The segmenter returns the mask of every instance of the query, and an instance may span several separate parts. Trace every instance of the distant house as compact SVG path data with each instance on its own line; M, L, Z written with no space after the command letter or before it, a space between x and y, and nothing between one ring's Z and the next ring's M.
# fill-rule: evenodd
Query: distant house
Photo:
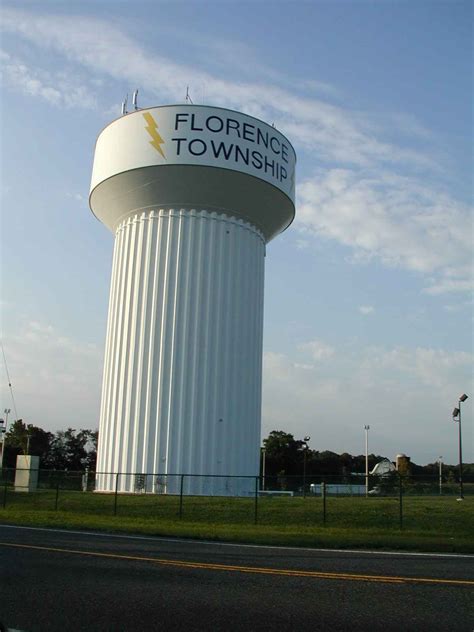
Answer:
M370 471L370 475L384 476L396 470L395 466L390 460L385 458L376 464L374 468Z

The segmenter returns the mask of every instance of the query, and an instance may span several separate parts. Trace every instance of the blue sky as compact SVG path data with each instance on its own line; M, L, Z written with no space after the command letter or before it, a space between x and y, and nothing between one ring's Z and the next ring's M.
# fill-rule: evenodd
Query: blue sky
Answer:
M2 291L2 338L15 395L18 417L47 429L97 427L113 238L89 211L87 201L95 139L101 128L118 115L124 95L138 88L141 107L183 102L188 85L194 102L233 108L274 123L291 140L297 152L297 217L291 228L268 246L266 264L263 414L262 435L279 428L300 437L311 435L311 448L363 453L365 424L370 424L370 450L391 457L404 451L417 462L457 461L457 434L450 414L461 392L474 397L472 386L472 11L470 2L93 2L4 2L1 17L2 98L1 105L2 159L1 200ZM474 461L472 398L463 405L464 461ZM1 408L12 407L5 376L2 380Z

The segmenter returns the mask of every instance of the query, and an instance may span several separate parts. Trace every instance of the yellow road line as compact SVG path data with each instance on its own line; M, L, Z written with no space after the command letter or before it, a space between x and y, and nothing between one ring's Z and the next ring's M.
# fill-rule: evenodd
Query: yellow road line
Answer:
M161 565L207 570L212 570L258 574L265 574L279 576L302 577L321 579L328 579L362 581L382 583L419 583L445 585L457 585L474 586L474 580L461 580L438 578L430 578L390 576L370 575L347 573L325 572L257 567L194 562L141 556L137 556L70 549L4 542L0 542L0 546L15 548L55 552L105 558L135 561L149 562Z

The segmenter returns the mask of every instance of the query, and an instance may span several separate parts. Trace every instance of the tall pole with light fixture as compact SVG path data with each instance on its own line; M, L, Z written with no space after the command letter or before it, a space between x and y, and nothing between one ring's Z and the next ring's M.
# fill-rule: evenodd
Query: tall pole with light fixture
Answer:
M439 456L439 493L441 496L442 492L442 456Z
M306 468L307 452L309 448L308 443L309 442L311 437L309 436L305 436L304 438L304 442L303 446L304 450L303 455L303 496L306 497Z
M3 455L4 451L5 433L6 432L4 426L5 421L2 417L0 420L0 470L3 466Z
M8 421L8 416L11 411L11 409L7 408L4 409L5 419L5 432L7 431Z
M368 432L370 428L370 426L368 425L364 425L365 435L365 450L366 454L365 465L365 479L366 493L366 497L368 497L369 485L369 476L368 455Z
M12 409L5 408L4 411L5 416L5 420L1 419L0 422L0 440L1 444L0 461L0 470L3 466L3 461L5 449L6 438L6 434L8 426L8 416ZM3 421L4 421L6 427L3 427Z
M459 399L458 406L454 408L452 415L453 416L453 420L459 424L458 431L459 458L459 475L460 495L460 499L464 499L463 490L462 463L462 438L461 415L461 404L469 398L466 394L462 394Z

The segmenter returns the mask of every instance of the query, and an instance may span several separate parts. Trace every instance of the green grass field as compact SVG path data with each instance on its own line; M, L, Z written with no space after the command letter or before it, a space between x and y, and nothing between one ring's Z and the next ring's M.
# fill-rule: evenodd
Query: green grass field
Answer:
M111 495L65 491L59 492L57 510L55 490L30 493L17 493L8 490L5 509L0 507L0 523L79 529L98 529L106 531L199 538L225 541L314 547L375 548L474 553L474 497L468 497L460 503L453 497L424 497L406 496L403 500L403 529L400 528L399 498L357 498L329 497L326 502L326 521L324 522L322 498L259 498L256 510L254 499L211 497L183 497L182 514L180 519L180 497L157 495L118 495L117 500L117 515L115 515L115 496Z

